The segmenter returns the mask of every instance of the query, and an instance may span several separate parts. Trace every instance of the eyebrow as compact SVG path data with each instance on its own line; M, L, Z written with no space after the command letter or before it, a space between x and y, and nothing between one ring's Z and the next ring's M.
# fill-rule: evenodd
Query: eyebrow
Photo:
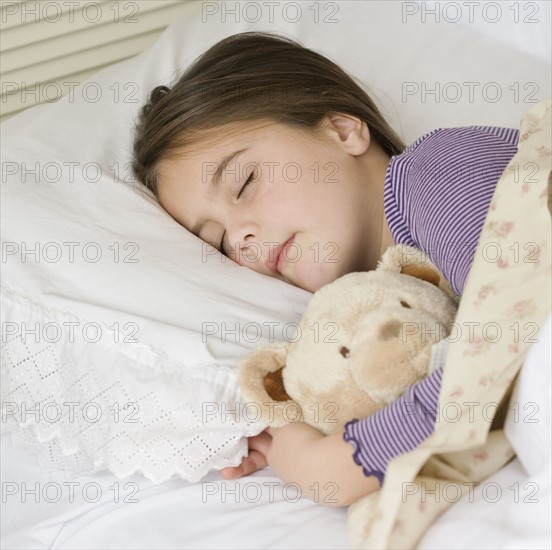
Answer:
M209 188L208 193L210 197L214 192L215 192L219 185L221 180L222 174L227 167L233 160L244 152L250 148L246 148L234 152L225 157L218 165L217 169L213 175L209 183ZM193 227L191 232L200 239L199 235L204 226L204 222L202 222L197 224Z

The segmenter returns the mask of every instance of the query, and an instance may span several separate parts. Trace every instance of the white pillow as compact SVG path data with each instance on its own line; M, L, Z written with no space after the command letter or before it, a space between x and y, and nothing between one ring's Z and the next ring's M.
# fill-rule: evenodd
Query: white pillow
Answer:
M246 450L244 437L263 428L251 418L222 413L223 404L231 409L240 398L234 370L243 354L271 340L290 339L311 293L243 268L219 255L203 258L203 244L136 189L130 180L133 120L153 86L172 83L173 78L208 47L230 34L252 29L284 33L325 54L368 85L384 113L408 143L436 127L476 124L517 126L529 99L542 100L550 95L549 69L539 55L531 56L483 35L478 40L460 25L426 23L417 15L404 20L403 3L352 2L323 4L318 18L304 6L297 22L276 8L272 24L266 11L257 24L201 12L209 3L190 2L187 14L174 22L148 51L103 70L57 103L38 106L10 119L1 126L3 150L2 181L3 325L2 400L11 414L1 428L13 430L19 441L41 453L44 466L79 473L107 467L122 477L138 470L158 481L176 473L193 482L211 469L238 463ZM140 423L114 422L112 412L96 423L64 417L55 426L41 415L21 417L22 404L69 401L73 395L81 408L89 401L101 402L104 412L131 402L140 404ZM77 335L64 331L57 343L43 334L29 347L21 344L22 323L43 325L53 319L64 329L73 318ZM434 88L436 82L450 94L459 87L463 94L456 104L442 96L422 95L421 87ZM495 102L478 92L471 102L466 82L480 83L473 89L502 90L502 100ZM546 44L548 29L531 27L534 42ZM102 326L102 338L95 344L93 328ZM36 247L38 259L21 251ZM337 12L327 12L329 4L337 6Z

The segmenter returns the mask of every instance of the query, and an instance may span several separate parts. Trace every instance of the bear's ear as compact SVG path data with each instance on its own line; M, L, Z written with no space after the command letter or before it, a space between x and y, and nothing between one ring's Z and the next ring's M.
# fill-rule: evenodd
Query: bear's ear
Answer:
M413 265L406 265L402 266L400 273L412 276L417 278L428 282L434 285L439 287L442 277L435 267L427 265Z
M431 261L426 253L414 247L399 244L391 247L384 253L377 267L377 271L389 271L412 276L430 283L438 287L456 302L458 302L459 298L452 288L450 284L435 265Z
M263 384L265 388L268 395L275 401L286 401L291 399L287 392L286 392L283 380L283 366L276 371L267 373L263 380Z
M273 401L288 401L290 398L285 389L283 379L283 369L285 365L290 344L287 341L270 344L251 353L243 360L240 366L239 379L240 385L247 397L258 402L266 401L267 398Z
M239 369L239 383L244 396L247 402L254 403L260 408L262 417L267 423L275 427L280 427L292 421L301 421L302 417L300 406L289 396L284 385L283 372L291 344L287 341L268 345L249 354L241 363ZM294 414L290 415L286 410L291 403Z

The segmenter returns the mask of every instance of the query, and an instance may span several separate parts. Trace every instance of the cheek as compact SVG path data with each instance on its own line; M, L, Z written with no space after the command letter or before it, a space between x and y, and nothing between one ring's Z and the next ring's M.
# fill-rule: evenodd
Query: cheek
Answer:
M311 292L315 292L322 287L330 283L343 274L342 270L339 263L330 263L322 261L321 255L318 255L318 262L314 258L314 252L312 248L305 251L299 262L290 265L289 273L301 288Z
M302 192L302 186L300 182L292 182L278 179L273 182L264 183L264 188L255 201L256 205L270 216L274 216L276 214L283 219L292 220L296 221L307 212L308 202L305 198Z

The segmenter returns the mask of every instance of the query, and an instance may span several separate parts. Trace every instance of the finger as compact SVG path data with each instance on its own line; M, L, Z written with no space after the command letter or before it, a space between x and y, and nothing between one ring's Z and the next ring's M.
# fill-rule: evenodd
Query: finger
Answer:
M221 470L221 476L225 479L235 479L241 477L246 476L267 466L267 463L265 455L255 450L250 450L249 455L243 459L241 464L236 467L228 467Z
M248 445L249 451L248 456L243 458L242 462L239 466L233 467L226 467L221 470L221 476L226 479L235 479L247 475L267 466L266 455L271 442L271 437L264 431L257 435L248 438Z
M242 476L241 471L241 465L237 467L226 467L220 470L221 478L229 480L238 478Z
M250 437L248 441L248 445L250 450L257 451L265 455L268 451L269 448L272 441L272 437L265 430L256 436Z

